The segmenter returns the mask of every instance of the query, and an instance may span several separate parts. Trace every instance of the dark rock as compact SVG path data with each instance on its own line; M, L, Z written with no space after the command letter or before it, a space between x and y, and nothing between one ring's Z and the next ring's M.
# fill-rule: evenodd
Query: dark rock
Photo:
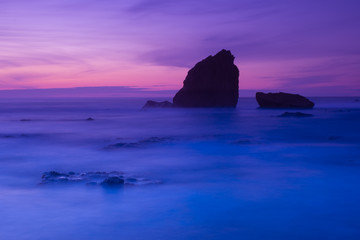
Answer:
M230 51L222 50L214 56L210 56L199 62L191 69L189 71L183 83L183 88L179 90L173 98L174 107L236 107L239 95L239 71L237 67L234 63L234 57Z
M85 120L89 121L93 121L94 119L90 117Z
M299 117L297 118L301 117L299 118L306 117L313 117L313 115L312 114L308 114L299 112L284 112L284 113L278 116L279 117Z
M356 99L353 101L357 102L360 102L360 99Z
M302 96L297 94L292 94L280 92L278 93L269 93L257 92L256 95L256 99L260 107L269 108L312 108L314 107L314 103Z
M105 147L106 150L111 150L121 148L134 148L146 146L150 144L154 144L162 142L169 142L173 140L173 138L169 137L151 137L135 142L120 142L113 144L111 144Z
M169 108L173 107L173 104L171 102L167 101L158 102L156 101L148 100L144 106L143 105L143 109L152 108Z
M31 119L21 119L20 121L24 122L33 121Z
M109 172L89 172L83 173L69 172L68 174L64 173L60 173L55 171L52 171L43 173L42 178L41 184L68 184L83 183L90 186L94 186L101 185L106 186L129 185L138 185L155 184L160 183L160 181L154 180L128 175L122 172L115 171Z
M121 177L117 177L113 176L115 177L110 177L106 178L102 183L101 181L101 185L108 186L117 186L124 185L124 179L120 178Z

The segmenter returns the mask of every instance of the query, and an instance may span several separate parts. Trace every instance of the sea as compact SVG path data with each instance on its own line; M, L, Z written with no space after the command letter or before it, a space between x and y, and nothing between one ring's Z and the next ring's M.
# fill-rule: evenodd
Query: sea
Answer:
M315 108L305 110L281 109L259 109L255 98L240 98L236 109L183 109L179 108L155 109L141 109L147 98L58 98L0 99L0 240L40 240L44 239L61 240L111 240L115 239L138 240L185 240L189 239L238 240L320 240L359 240L360 235L360 100L354 97L334 98L314 98ZM58 182L43 184L42 173L50 171L64 173L111 172L116 171L152 180L149 184L114 187ZM280 116L285 112L300 112L312 115L302 116Z

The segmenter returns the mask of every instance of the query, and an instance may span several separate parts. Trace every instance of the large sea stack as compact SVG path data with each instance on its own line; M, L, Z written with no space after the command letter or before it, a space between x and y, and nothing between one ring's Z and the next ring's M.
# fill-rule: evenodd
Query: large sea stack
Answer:
M312 108L314 107L314 103L305 97L302 96L297 94L292 94L280 92L278 93L269 93L257 92L256 95L256 99L260 107L267 108Z
M183 88L179 90L173 98L174 107L236 107L239 95L238 91L239 89L239 71L237 67L234 63L234 57L229 50L222 50L214 56L210 56L199 62L191 69L189 71L183 83Z

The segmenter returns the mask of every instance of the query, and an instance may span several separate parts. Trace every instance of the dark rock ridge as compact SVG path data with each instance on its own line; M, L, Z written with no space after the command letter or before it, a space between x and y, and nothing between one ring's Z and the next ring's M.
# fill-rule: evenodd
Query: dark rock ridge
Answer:
M284 112L284 113L278 116L279 117L296 117L300 118L305 117L314 117L312 116L314 115L300 112Z
M106 150L112 150L122 148L133 148L142 147L153 144L167 142L173 141L174 139L170 137L151 137L135 142L120 142L113 144L111 144L105 147Z
M313 108L315 104L308 99L300 95L296 94L282 93L284 92L274 93L269 93L257 92L256 95L256 99L260 107L269 108Z
M171 102L167 101L158 102L156 101L148 100L144 106L143 105L143 109L152 108L169 108L173 107L173 104Z
M183 83L183 88L177 92L173 99L174 106L179 107L236 107L239 95L239 71L237 67L234 63L234 57L230 51L223 49L214 56L210 56L199 62L191 69L189 71Z
M40 184L58 184L67 183L65 184L72 183L83 183L87 185L99 185L111 187L117 186L130 185L138 185L153 184L160 183L160 181L147 179L146 178L131 176L122 172L115 171L111 172L95 172L79 173L71 172L65 173L61 173L54 171L46 172L42 174L42 180Z

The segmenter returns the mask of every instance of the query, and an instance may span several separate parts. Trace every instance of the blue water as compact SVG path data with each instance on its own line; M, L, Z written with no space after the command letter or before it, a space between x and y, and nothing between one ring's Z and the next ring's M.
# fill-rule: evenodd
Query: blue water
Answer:
M165 109L140 111L146 99L134 98L116 99L0 99L0 240L75 239L147 239L151 240L174 239L287 239L360 239L360 103L353 98L312 98L316 105L314 109L301 111L315 116L304 118L282 118L277 116L288 110L259 110L255 100L251 98L240 99L238 109ZM51 170L62 172L119 171L158 180L163 183L143 186L126 186L120 189L111 189L81 185L39 185L42 173ZM107 146L121 142L136 143L156 136L161 140L130 148L106 149ZM85 121L90 116L95 121Z

